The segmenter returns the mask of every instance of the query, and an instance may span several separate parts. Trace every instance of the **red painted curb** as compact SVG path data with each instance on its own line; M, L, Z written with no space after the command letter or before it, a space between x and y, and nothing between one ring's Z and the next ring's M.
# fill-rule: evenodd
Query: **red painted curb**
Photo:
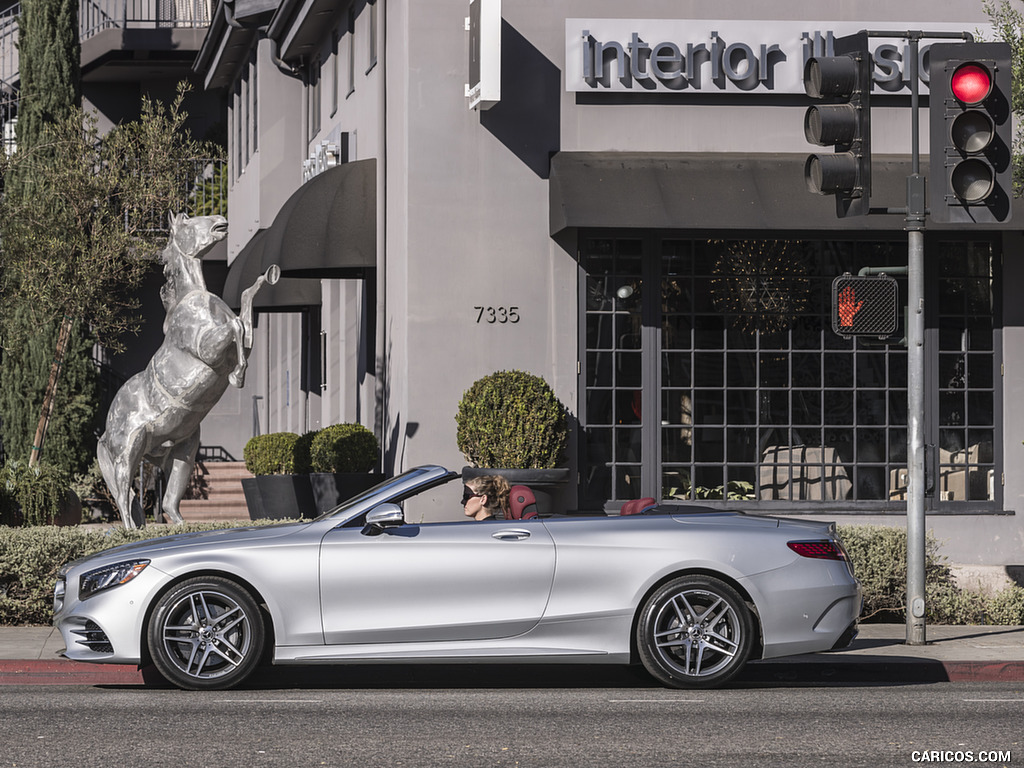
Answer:
M92 664L62 660L49 661L41 660L0 660L0 685L105 685L144 684L143 672L135 665L106 665Z
M943 662L950 682L1024 682L1024 661L987 662L969 661L959 661L955 662Z

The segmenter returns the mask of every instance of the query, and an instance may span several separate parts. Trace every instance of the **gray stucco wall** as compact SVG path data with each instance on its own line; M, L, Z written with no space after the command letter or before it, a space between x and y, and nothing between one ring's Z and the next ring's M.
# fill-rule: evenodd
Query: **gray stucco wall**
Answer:
M357 67L357 88L333 116L326 114L315 142L347 131L355 136L353 159L379 158L378 207L382 297L380 371L359 371L351 346L367 310L352 285L326 286L323 325L338 354L329 357L328 386L321 401L283 400L283 371L294 368L299 331L294 316L272 316L261 325L260 338L266 340L269 427L274 431L350 419L373 425L377 403L382 403L389 471L429 462L458 469L464 462L456 447L454 417L459 399L476 378L498 369L520 368L545 377L572 413L577 409L578 269L571 243L564 248L549 236L547 160L556 151L807 153L802 131L803 104L798 100L738 96L655 102L585 99L565 90L566 18L614 18L624 16L622 3L611 0L504 1L502 43L514 67L505 73L501 103L488 111L470 111L464 93L467 69L466 1L450 0L426 4L407 1L382 3L380 62L367 73ZM1021 511L1024 481L1015 470L1024 460L1024 316L1009 287L1024 282L1024 269L1014 259L1024 245L1017 236L1007 240L1004 282L1004 435L1006 509ZM998 564L1020 563L1024 557L1024 532L1019 516L929 517L928 527L947 542L945 552L956 561ZM872 2L819 4L810 14L817 20L903 29L910 19L962 23L971 31L988 23L980 2L965 0L939 5L921 1L899 4ZM739 0L708 4L647 0L629 7L632 18L707 19L706 28L769 13L804 30L807 3L781 2L760 13ZM875 114L873 138L877 153L908 153L911 122L906 108L881 106ZM313 145L295 145L302 131L284 122L278 135L261 143L261 169L272 150L283 179L291 162L301 162ZM421 505L416 514L425 519L450 519L460 514L454 492ZM302 113L290 84L267 77L263 105L287 98L286 109ZM519 323L478 323L479 307L510 308L516 306ZM850 517L841 521L903 524L902 517ZM261 171L263 188L271 178Z

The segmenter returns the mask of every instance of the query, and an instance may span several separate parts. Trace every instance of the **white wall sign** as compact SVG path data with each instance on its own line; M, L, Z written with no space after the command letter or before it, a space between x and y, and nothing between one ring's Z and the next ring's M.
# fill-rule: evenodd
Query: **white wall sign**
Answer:
M470 109L488 109L500 101L501 69L501 0L470 0L470 16L466 18L466 28L469 32L469 81L466 87L466 95L469 100Z
M756 93L803 94L803 67L807 57L831 55L833 39L865 29L902 30L921 30L921 22L728 21L663 19L594 19L572 18L566 20L566 89L571 92L608 92L718 94L752 92ZM874 66L875 91L907 91L909 43L898 37L890 39L870 38ZM970 32L978 39L996 39L992 26L964 22L926 24L927 32ZM927 86L928 39L920 44L921 81Z

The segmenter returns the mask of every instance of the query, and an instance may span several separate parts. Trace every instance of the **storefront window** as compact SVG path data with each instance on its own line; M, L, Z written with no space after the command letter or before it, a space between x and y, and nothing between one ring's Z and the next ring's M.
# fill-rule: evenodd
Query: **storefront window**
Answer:
M868 242L801 240L696 240L646 235L631 237L583 237L580 250L585 276L583 444L582 503L592 505L650 496L666 499L740 501L759 506L793 506L807 501L901 503L906 494L907 362L902 318L894 340L844 339L833 332L830 319L832 281L836 276L866 267L898 267L906 264L906 241ZM995 338L992 245L987 242L943 243L929 271L930 334L926 441L930 444L929 503L996 502ZM900 275L901 295L906 296L905 278Z

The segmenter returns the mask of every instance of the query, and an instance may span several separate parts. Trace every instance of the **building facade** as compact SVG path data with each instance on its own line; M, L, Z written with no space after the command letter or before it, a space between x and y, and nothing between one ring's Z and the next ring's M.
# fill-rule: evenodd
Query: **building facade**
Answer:
M476 378L497 370L523 369L546 378L570 413L573 481L560 497L564 509L616 509L629 499L650 496L790 515L819 515L848 522L904 524L907 470L907 353L903 322L890 340L839 337L831 326L832 280L847 272L889 270L906 298L907 234L899 214L837 218L833 198L810 194L805 184L803 61L829 51L834 38L864 29L895 31L870 38L874 61L872 207L905 207L912 148L908 47L899 30L964 31L993 37L983 7L974 0L944 4L825 3L809 19L801 3L773 3L770 19L733 0L714 5L643 0L628 7L609 0L506 0L221 2L194 66L209 91L226 96L231 180L227 299L275 262L285 277L258 297L259 322L247 389L230 393L218 409L238 427L216 438L236 452L253 432L305 431L340 422L361 421L381 437L386 473L429 462L461 468L454 418L459 400ZM1023 281L1020 214L1004 225L926 225L925 429L928 525L954 561L1012 565L1024 558L1024 528L1016 512L1024 497L1024 479L1013 470L1024 461L1024 311L1012 297ZM413 513L426 521L458 516L457 500L440 497ZM922 92L927 95L929 40L920 50ZM923 111L922 150L927 153L927 112Z

